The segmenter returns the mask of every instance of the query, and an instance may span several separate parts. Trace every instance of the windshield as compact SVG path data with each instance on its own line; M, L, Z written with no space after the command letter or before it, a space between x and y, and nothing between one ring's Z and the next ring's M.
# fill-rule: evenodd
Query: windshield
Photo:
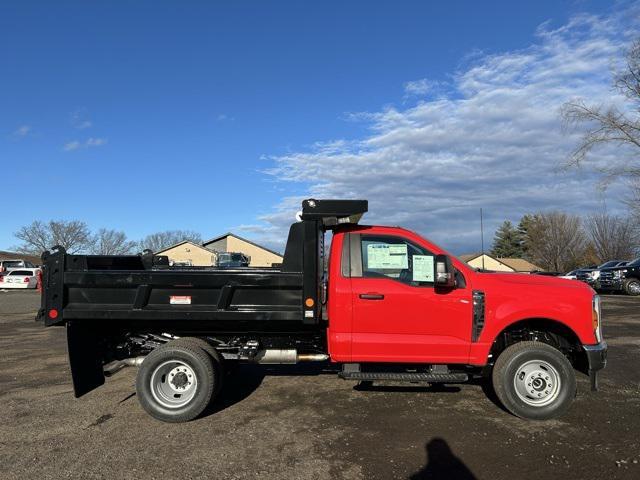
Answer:
M627 266L633 266L631 267L640 266L640 257L627 264Z
M617 260L613 261L609 261L604 263L597 268L603 268L614 267L618 265L621 261Z
M19 260L15 261L4 261L3 263L5 267L9 268L14 267L18 267L23 266L23 262Z

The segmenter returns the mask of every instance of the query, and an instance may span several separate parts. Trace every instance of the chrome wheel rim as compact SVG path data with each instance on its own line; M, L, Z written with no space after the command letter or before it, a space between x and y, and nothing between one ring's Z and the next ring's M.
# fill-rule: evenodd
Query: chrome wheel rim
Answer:
M628 284L628 288L630 292L632 295L636 295L640 294L640 282L632 282Z
M532 360L521 365L516 372L514 379L514 385L516 393L521 400L529 405L539 407L545 406L556 400L560 392L561 386L560 376L557 370L550 364L541 360Z
M185 362L174 360L164 362L154 369L150 382L151 392L154 398L158 403L167 408L179 408L185 406L194 398L197 388L197 378L193 368Z

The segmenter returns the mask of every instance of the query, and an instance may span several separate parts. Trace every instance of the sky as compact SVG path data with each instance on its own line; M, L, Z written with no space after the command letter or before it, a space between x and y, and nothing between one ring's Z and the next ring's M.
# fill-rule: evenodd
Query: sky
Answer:
M281 251L302 198L364 198L370 200L366 223L402 225L428 237L457 254L480 249L479 209L484 209L486 244L503 219L517 220L526 212L560 209L583 215L602 208L621 214L624 184L615 181L602 190L602 177L590 168L568 171L561 166L579 136L562 130L558 112L562 103L575 97L601 102L620 102L611 89L611 71L638 30L638 4L630 2L561 1L343 2L185 2L156 0L147 2L4 1L0 5L0 173L3 177L0 208L0 250L18 244L12 233L35 220L78 219L92 227L122 230L133 240L160 230L191 229L209 239L230 230ZM594 165L615 162L623 153L608 147L596 152Z

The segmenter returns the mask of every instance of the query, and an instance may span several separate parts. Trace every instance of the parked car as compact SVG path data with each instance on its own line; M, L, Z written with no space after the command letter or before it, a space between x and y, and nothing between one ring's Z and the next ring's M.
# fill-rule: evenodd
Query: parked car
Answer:
M618 260L612 260L604 263L594 268L584 268L576 270L576 277L577 279L586 283L596 290L600 289L600 284L599 279L601 270L603 269L616 267L626 265L628 261Z
M10 259L8 260L0 260L0 272L6 272L12 269L25 268L36 268L36 266L31 262L25 260L19 259Z
M216 260L216 266L225 268L238 267L245 267L249 266L250 261L250 257L242 253L230 252L222 252L218 254Z
M636 296L640 295L640 257L630 262L627 262L623 265L613 267L600 270L597 287L597 290L609 292L623 292L629 295Z
M577 279L577 274L578 270L573 270L563 275L558 276L558 278L569 279L573 280Z
M37 287L37 277L39 269L37 268L26 268L22 269L13 269L0 276L0 289L14 288L27 289Z

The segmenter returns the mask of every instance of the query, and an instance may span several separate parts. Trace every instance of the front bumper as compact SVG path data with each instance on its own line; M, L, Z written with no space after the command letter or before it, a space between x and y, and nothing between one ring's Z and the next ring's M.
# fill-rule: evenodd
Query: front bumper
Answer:
M608 347L606 341L603 341L595 345L583 345L583 348L586 354L588 362L588 371L591 383L591 388L593 392L598 389L597 378L597 372L606 367L607 353Z

